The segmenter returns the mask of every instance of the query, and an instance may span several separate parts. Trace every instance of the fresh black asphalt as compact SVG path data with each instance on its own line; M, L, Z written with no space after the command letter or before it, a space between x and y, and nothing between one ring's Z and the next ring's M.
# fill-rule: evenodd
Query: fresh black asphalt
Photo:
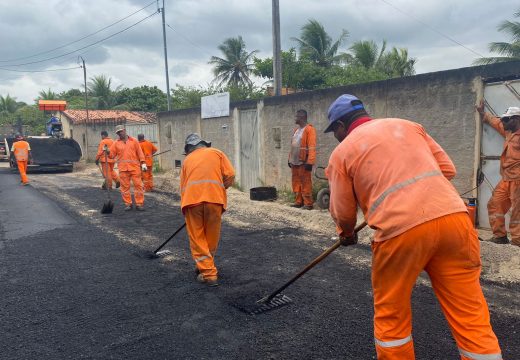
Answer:
M320 253L315 248L300 240L302 230L289 226L283 230L247 230L224 225L217 263L221 276L221 287L208 288L196 283L185 232L167 246L177 256L173 262L150 260L141 255L144 249L121 241L102 226L109 224L116 231L137 235L146 232L162 240L183 223L178 207L166 205L150 197L146 200L147 212L123 213L118 204L110 217L97 215L98 223L91 222L72 204L32 187L21 187L16 176L0 168L0 359L374 359L370 270L351 266L342 258L333 254L283 293L294 299L292 305L258 316L249 316L237 310L236 305L251 304L283 283ZM431 289L417 284L413 295L414 337L417 359L458 359L457 350ZM493 291L485 292L492 307L492 322L503 347L504 359L520 358L519 317L508 312L508 301L498 295L505 291L520 295L518 286L504 287L499 284L487 284ZM55 182L58 189L93 209L100 208L105 195L97 187L84 188L62 183L58 174ZM369 248L357 246L338 250L366 256Z

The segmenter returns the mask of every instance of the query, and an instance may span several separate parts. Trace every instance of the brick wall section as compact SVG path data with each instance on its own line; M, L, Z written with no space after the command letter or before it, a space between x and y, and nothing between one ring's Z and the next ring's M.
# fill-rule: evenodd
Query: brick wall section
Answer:
M196 131L226 153L232 161L239 158L236 134L238 128L236 110L254 107L258 109L261 129L260 144L261 170L263 168L263 183L281 188L290 187L290 171L287 165L287 160L294 123L295 112L299 109L307 110L309 123L314 125L318 133L318 148L317 165L326 166L331 152L338 143L332 134L323 134L327 121L327 108L340 94L351 93L361 98L372 117L398 117L415 121L423 125L428 132L448 153L457 167L458 174L453 183L460 192L468 190L473 186L475 169L475 140L478 129L474 108L483 81L496 81L519 77L520 61L486 66L472 67L419 75L411 77L298 93L285 96L266 98L257 102L246 101L230 104L230 117L200 120L200 109L190 109L178 111L159 113L158 118L161 148L166 149L162 142L168 140L163 136L165 124L170 124L175 135L174 154L181 154L185 136L190 132ZM273 136L277 131L281 131L281 139L280 148L276 148L277 143ZM163 167L169 168L173 158L163 157ZM222 125L227 125L227 129L223 129Z

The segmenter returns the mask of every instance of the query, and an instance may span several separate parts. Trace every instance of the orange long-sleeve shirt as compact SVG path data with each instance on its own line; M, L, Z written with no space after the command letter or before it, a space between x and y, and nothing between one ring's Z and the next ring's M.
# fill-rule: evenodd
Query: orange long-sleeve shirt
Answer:
M222 204L225 211L227 205L227 200L226 189L232 185L235 177L235 171L231 163L227 157L222 151L212 148L199 148L188 154L182 166L180 178L181 204L183 211L185 207L193 206L205 202L218 204Z
M331 154L327 171L330 187L330 212L337 225L339 234L345 236L352 234L357 218L357 204L361 207L365 218L370 227L376 230L375 241L382 241L396 236L417 225L448 214L467 211L464 203L449 180L456 176L456 170L450 158L440 146L429 136L421 125L407 120L391 118L392 119L375 119L357 127L341 142Z
M138 141L134 138L128 136L127 140L125 141L118 139L113 143L110 149L110 154L109 156L117 161L119 171L131 171L140 169L140 164L145 162L145 158Z
M484 121L486 122L505 138L503 149L500 159L500 171L501 175L504 180L520 180L520 130L513 133L505 130L499 117L496 117L488 113L484 113Z
M146 164L149 168L153 166L153 154L157 152L157 148L154 144L147 140L142 140L144 141L139 141L139 144L142 150L145 157Z
M114 142L114 140L112 139L107 137L107 138L102 139L98 147L98 151L96 155L96 160L98 160L102 162L105 162L104 146L106 145L109 150ZM113 163L115 160L112 158L108 157L108 163Z

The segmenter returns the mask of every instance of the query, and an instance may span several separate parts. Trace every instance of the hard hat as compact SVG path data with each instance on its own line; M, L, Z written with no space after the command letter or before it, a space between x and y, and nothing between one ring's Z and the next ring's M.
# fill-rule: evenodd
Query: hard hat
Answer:
M328 110L328 120L329 124L324 132L326 133L332 131L333 124L338 120L344 116L352 112L359 110L364 110L364 107L362 103L356 96L348 94L344 94L337 98L330 106Z
M505 113L500 117L501 119L504 118L508 118L514 116L520 116L520 108L518 107L509 107Z
M124 130L125 130L125 129L124 125L117 125L115 128L115 132L116 134L121 131Z

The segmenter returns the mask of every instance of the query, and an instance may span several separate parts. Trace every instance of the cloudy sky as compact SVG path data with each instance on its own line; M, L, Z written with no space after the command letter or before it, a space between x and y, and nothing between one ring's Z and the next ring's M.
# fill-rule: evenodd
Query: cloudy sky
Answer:
M166 90L161 16L156 9L162 6L162 1L138 0L0 0L0 95L14 97L19 101L32 102L41 90L50 89L55 92L83 87L83 70L78 67L79 56L85 60L88 78L102 74L111 78L114 86L134 87L148 84ZM511 41L506 35L497 31L497 25L505 19L514 20L513 14L519 10L518 0L321 0L280 0L282 50L297 46L291 37L299 37L301 28L309 19L317 19L335 40L345 28L350 34L340 51L347 51L352 42L360 40L373 40L380 44L386 38L389 47L405 47L418 61L416 66L417 74L470 66L479 54L489 57L488 44L493 41ZM170 87L197 85L207 86L213 78L211 68L207 63L212 55L220 56L217 46L230 37L242 36L249 51L258 50L258 57L272 57L271 0L166 0L165 7Z

